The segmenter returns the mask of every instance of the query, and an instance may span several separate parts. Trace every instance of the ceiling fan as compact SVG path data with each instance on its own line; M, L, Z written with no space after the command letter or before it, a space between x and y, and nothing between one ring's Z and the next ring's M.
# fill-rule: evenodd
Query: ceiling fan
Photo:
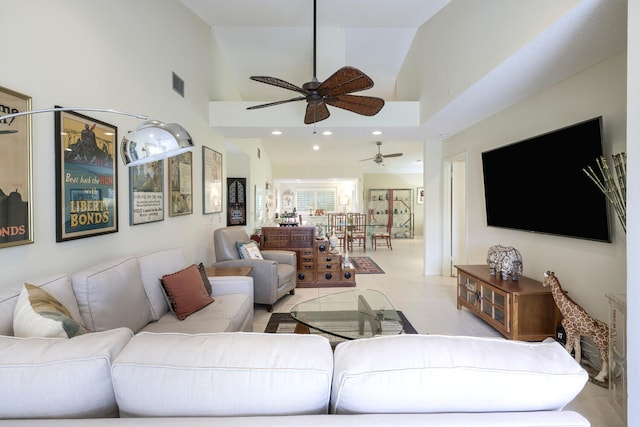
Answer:
M356 68L347 66L341 68L323 82L318 81L316 74L316 0L314 0L313 29L313 79L300 87L275 77L263 76L251 76L250 79L301 93L303 95L294 98L248 107L248 110L258 109L295 101L306 100L307 106L304 120L304 124L312 124L324 120L330 116L327 104L366 116L372 116L378 113L384 105L384 99L366 96L350 95L350 93L370 89L374 84L371 78Z
M373 157L360 160L361 161L365 161L372 160L377 164L384 166L383 162L385 157L386 158L395 157L399 157L403 155L403 153L383 154L382 155L380 146L381 148L382 142L377 140L376 144L378 147L378 153Z

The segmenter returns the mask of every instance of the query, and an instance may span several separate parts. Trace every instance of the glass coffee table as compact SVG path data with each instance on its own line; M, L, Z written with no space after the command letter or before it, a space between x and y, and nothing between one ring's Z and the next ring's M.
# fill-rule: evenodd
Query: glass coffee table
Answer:
M309 328L316 329L334 336L350 340L364 338L368 338L378 335L395 335L403 333L403 323L397 311L383 293L369 289L353 289L348 291L331 294L306 301L298 304L292 308L290 314L298 323L296 333L309 333Z

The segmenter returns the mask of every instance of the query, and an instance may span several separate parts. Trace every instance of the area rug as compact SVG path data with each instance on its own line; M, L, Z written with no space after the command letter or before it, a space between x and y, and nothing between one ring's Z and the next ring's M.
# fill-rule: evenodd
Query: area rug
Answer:
M356 274L386 274L370 257L364 256L357 256L355 257L350 257L349 260L354 266L356 270Z
M294 333L297 322L293 319L289 313L272 313L264 332L267 333ZM397 311L398 314L403 323L403 333L408 334L416 334L418 333L401 311ZM345 340L312 328L309 328L311 333L324 336L330 340L332 347Z

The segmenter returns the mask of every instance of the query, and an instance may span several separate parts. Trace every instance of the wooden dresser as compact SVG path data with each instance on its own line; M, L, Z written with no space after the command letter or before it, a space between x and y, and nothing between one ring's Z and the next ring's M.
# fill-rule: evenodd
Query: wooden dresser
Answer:
M522 276L517 282L512 280L503 280L498 276L491 276L487 265L455 265L458 271L457 284L457 309L465 307L475 314L507 338L516 340L533 341L541 341L548 337L555 337L557 327L560 323L561 317L551 293L550 288L544 287L541 282Z
M355 286L355 269L351 264L347 269L343 265L343 258L340 253L330 254L328 239L315 239L315 227L302 227L263 227L261 234L261 249L275 249L295 251L297 256L297 287L348 287Z

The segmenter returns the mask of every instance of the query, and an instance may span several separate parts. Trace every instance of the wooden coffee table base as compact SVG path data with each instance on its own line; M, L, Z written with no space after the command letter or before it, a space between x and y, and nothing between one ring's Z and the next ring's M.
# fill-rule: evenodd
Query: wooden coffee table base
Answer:
M309 327L299 322L296 322L296 327L295 325L294 333L299 334L310 334L310 330Z

